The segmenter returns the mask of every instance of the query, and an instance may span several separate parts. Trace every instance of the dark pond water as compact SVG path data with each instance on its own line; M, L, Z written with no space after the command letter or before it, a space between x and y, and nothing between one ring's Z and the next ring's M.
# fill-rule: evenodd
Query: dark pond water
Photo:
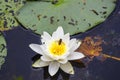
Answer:
M108 59L103 62L102 62L95 58L87 67L78 67L74 66L75 71L75 75L70 75L66 74L61 71L59 71L59 73L53 77L51 77L48 75L47 68L35 69L34 69L31 67L32 63L32 58L37 54L31 50L28 46L31 43L40 43L40 36L34 34L30 31L28 31L24 29L19 26L19 27L13 30L5 32L5 37L7 42L8 52L8 56L6 57L6 61L2 68L0 72L0 80L20 80L24 79L22 80L120 80L120 61L112 60L113 59ZM104 40L106 44L103 45L103 52L114 56L120 57L120 0L118 0L118 2L116 8L112 14L110 15L106 21L99 25L95 28L90 30L83 34L77 34L79 35L71 36L77 38L82 39L87 36L100 36ZM18 79L17 78L18 76Z

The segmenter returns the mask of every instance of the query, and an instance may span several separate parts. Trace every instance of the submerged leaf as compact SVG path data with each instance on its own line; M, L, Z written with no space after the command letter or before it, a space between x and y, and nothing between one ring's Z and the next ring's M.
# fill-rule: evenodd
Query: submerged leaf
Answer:
M102 22L108 17L115 7L115 1L117 0L58 0L58 2L51 2L51 1L51 0L40 0L41 1L37 1L27 2L27 3L24 7L19 10L17 15L16 16L16 17L20 23L21 22L27 29L30 29L34 31L35 33L40 34L44 31L46 31L50 33L50 34L55 30L58 28L55 26L62 26L64 29L65 33L69 32L72 35L77 33L84 32L89 29ZM57 0L52 0L52 1L55 1Z
M88 63L93 60L93 59L95 56L98 60L103 61L104 61L108 58L110 58L114 60L120 61L120 57L116 57L108 54L104 54L102 48L102 42L103 42L101 38L102 37L85 37L85 39L83 39L81 44L77 50L75 51L81 52L87 57L85 58L87 59L83 58L88 61L86 62ZM78 59L77 63L79 61Z
M102 45L102 39L99 37L85 37L85 39L83 39L81 44L80 47L75 51L81 52L87 57L91 60L90 61L95 57L96 57L100 56L102 52L102 48L101 43Z
M6 43L4 38L0 32L0 70L2 65L5 61L5 58L7 55Z
M18 25L17 21L15 20L14 16L16 12L17 11L24 5L25 1L26 0L1 0L0 3L0 31L3 31L11 29L14 27L17 27Z
M120 57L116 57L111 55L106 54L102 54L102 56L106 58L110 58L115 60L120 61Z

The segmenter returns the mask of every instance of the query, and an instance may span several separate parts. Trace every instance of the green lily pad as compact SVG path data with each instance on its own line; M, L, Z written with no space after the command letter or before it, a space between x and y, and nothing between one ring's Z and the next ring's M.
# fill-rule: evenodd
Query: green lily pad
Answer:
M18 26L18 22L15 20L14 15L16 12L17 11L24 5L25 1L26 0L1 0L0 3L0 31L3 31L11 29L14 27L17 27Z
M3 38L1 31L0 34L0 70L2 65L5 61L5 58L7 55L6 43L4 37Z
M114 9L115 8L115 4L116 0L58 0L58 2L50 2L53 0L49 0L43 1L44 0L40 1L27 2L25 6L19 10L17 14L16 13L16 18L17 18L19 22L21 22L23 26L24 26L28 29L30 29L36 33L38 34L42 34L43 31L48 31L51 35L52 33L58 26L62 26L66 34L68 32L72 35L77 33L84 32L89 29L102 22L107 18Z

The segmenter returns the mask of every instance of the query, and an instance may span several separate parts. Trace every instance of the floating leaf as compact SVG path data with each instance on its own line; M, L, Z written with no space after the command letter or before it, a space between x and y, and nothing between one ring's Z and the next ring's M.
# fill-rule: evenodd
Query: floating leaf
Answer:
M6 43L4 38L0 32L0 70L2 65L5 61L5 58L7 54Z
M43 31L46 31L50 33L50 34L57 29L58 26L62 26L64 29L65 33L69 32L72 35L77 33L84 32L89 29L102 22L108 17L115 7L115 1L117 0L58 0L58 2L50 2L53 1L57 1L55 0L47 0L43 1L44 0L40 1L36 1L28 2L24 7L19 10L16 16L16 17L23 25L24 26L28 29L30 29L34 31L34 32L38 34L42 34Z
M15 20L14 15L16 12L16 10L17 12L19 8L20 9L23 5L25 2L25 0L1 0L0 3L0 31L3 31L11 29L14 27L17 27L18 25L17 21Z

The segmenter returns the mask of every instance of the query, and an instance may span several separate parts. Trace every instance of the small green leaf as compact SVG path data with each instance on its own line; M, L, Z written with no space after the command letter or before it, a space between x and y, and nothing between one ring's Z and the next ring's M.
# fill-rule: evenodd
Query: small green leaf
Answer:
M0 31L3 31L11 29L18 26L18 22L15 20L14 16L16 12L17 11L24 5L25 1L26 0L0 0Z
M62 26L66 34L67 33L69 32L71 35L76 34L82 32L84 32L89 29L99 24L105 20L110 14L114 9L115 7L115 1L117 0L58 0L58 2L51 2L51 1L51 0L40 0L41 1L37 1L27 2L27 3L24 7L19 10L17 15L16 16L16 17L21 24L28 29L30 29L36 33L38 34L42 34L44 30L45 31L49 32L51 34L56 30L58 26ZM55 1L57 0L52 0L52 1Z
M0 31L0 70L2 65L5 61L5 58L7 55L6 43L4 38L1 33Z
M14 80L24 80L22 76L18 76L20 77L15 77Z

